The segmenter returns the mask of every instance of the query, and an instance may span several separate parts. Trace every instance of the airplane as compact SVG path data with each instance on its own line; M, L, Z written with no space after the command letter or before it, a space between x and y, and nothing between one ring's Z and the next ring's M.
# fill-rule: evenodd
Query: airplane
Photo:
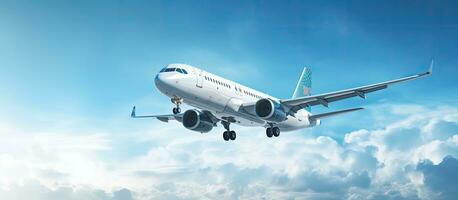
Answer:
M353 97L366 98L366 94L384 89L391 85L431 75L434 62L432 60L427 72L401 78L354 88L314 95L311 94L312 82L312 73L309 67L305 67L302 72L290 99L280 99L195 67L185 64L169 64L161 70L154 79L155 85L160 92L169 97L175 106L172 110L173 114L137 116L135 105L131 113L131 118L155 118L164 122L175 120L181 122L184 127L190 130L202 133L210 132L219 122L227 130L223 132L223 139L227 141L236 139L236 132L230 128L231 123L243 126L262 127L266 128L266 137L279 137L281 131L290 131L317 126L321 124L321 119L364 109L360 107L318 114L311 114L311 107L320 105L328 108L329 103ZM180 106L185 103L198 109L190 109L182 113Z

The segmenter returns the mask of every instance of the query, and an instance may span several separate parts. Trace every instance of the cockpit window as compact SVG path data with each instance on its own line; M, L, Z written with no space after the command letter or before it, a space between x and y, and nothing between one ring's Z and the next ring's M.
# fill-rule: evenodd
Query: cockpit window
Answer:
M172 72L176 70L176 68L167 68L163 71L166 72Z
M160 72L160 73L165 72L172 72L176 71L183 74L187 74L189 73L185 70L180 68L163 68Z
M176 68L164 68L159 72L171 72L176 71Z

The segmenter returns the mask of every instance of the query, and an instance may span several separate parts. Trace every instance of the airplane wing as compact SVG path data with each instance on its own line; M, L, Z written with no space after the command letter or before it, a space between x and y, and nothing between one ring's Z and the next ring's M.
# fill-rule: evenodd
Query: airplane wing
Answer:
M293 99L281 100L281 104L289 108L289 114L293 115L299 110L308 106L312 106L321 105L328 107L329 103L353 97L358 96L362 98L366 98L366 94L369 93L387 88L390 85L411 80L430 75L432 74L433 61L432 61L428 71L423 73L418 74L397 79L383 82L349 89L333 92L328 93L309 96L302 97Z
M173 120L182 121L183 114L174 114L156 115L149 115L137 116L136 113L136 107L134 106L131 113L131 117L134 118L155 118L159 120L164 122L168 122L169 120Z

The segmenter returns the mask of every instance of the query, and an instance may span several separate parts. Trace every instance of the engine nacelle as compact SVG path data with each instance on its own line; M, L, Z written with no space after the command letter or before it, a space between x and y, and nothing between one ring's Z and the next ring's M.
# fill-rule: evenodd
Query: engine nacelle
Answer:
M286 120L287 119L287 115L286 113L280 104L269 99L261 99L256 102L255 109L256 114L258 117L267 121L276 122L281 122Z
M185 128L195 131L199 132L204 133L211 131L213 127L214 126L212 121L206 114L201 112L197 110L191 109L192 110L187 110L183 115L182 123Z

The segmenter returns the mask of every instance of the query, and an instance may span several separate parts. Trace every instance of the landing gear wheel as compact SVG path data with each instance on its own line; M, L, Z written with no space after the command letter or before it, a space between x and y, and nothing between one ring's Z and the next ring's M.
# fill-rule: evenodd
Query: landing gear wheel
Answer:
M235 131L230 131L228 132L229 134L228 133L229 137L231 140L235 140L236 139L236 135Z
M177 107L173 108L172 112L173 110L173 114L177 114L181 113L180 105L180 103L181 105L183 100L177 97L175 97L171 99L172 103L176 105L176 106Z
M273 127L272 130L273 136L278 137L280 134L280 129L277 127Z
M234 131L230 131L230 123L226 121L221 121L221 123L224 127L227 130L223 132L223 139L227 141L230 140L235 140L236 138L236 132Z
M223 138L226 142L227 141L230 139L229 132L230 131L224 131L223 134Z
M267 127L266 132L267 137L271 138L273 135L273 133L272 128L268 128Z
M177 114L181 113L181 108L177 107L178 108L173 108L173 114Z

